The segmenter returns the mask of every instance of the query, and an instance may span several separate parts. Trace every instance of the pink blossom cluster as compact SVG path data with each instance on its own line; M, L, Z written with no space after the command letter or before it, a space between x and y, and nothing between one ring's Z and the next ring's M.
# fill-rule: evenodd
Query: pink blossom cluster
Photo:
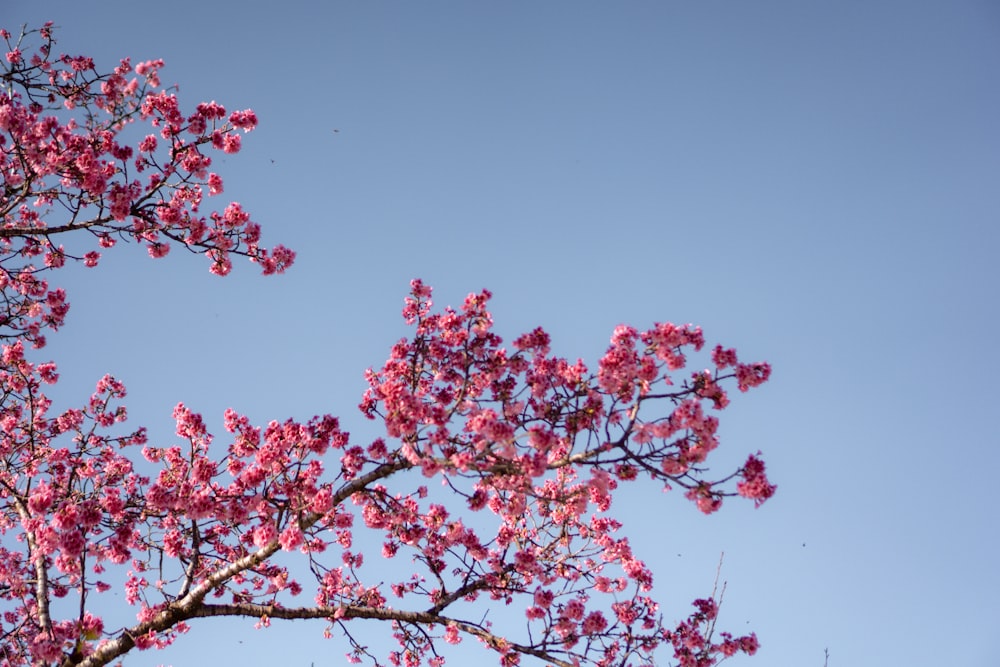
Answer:
M758 507L775 493L776 487L768 482L765 472L765 463L755 455L750 455L739 473L743 479L737 483L737 491L739 495L753 500Z
M25 489L23 509L8 529L24 535L34 552L53 558L47 586L65 596L86 586L97 594L111 585L96 576L113 566L127 567L124 598L138 609L135 627L89 640L77 618L53 645L35 638L55 630L41 622L23 633L25 659L39 660L73 646L87 655L116 657L129 647L156 648L173 642L193 616L225 613L253 616L265 627L273 617L324 617L342 627L352 618L385 618L397 621L391 664L441 664L425 626L441 625L445 644L469 634L500 654L501 664L517 664L522 655L563 656L567 663L622 664L647 661L664 642L698 657L697 665L752 646L748 638L712 644L703 623L688 620L673 630L663 627L658 604L650 597L654 578L610 514L619 485L638 477L621 471L630 464L662 482L687 486L699 507L733 493L702 477L699 467L665 470L663 464L691 451L688 440L707 437L702 400L718 406L695 375L679 387L663 375L674 363L666 359L648 379L648 389L624 403L618 387L603 388L601 375L549 354L550 338L539 329L518 338L509 353L493 330L486 292L469 296L460 310L432 311L429 288L416 281L406 307L415 335L398 342L380 372L371 371L361 410L384 423L386 434L365 446L352 444L333 416L255 426L243 415L227 410L224 426L231 439L220 459L203 418L181 403L174 409L178 445L150 446L141 430L123 440L99 434L125 420L123 385L106 377L84 410L69 411L51 420L36 407L31 433L90 433L68 449L49 448L36 468L20 468L8 485ZM480 599L509 605L521 599L533 639L528 644L507 640L461 612ZM402 562L402 577L387 583L365 582L366 554L356 548L357 532L380 534L384 559ZM3 363L19 375L3 382L36 397L43 378L54 381L52 365L31 366L19 342L4 349ZM773 493L759 458L752 456L742 470L736 492L760 502ZM24 410L8 417L9 451L39 451L39 439L23 428ZM295 606L306 586L278 553L304 557L315 580L311 606ZM670 444L634 436L651 404L675 405L651 435ZM118 448L134 444L159 472L146 478ZM448 497L465 499L451 508L419 480L440 478ZM354 658L366 653L356 644Z
M564 650L570 650L584 638L593 643L601 636L608 664L615 664L631 651L652 650L663 637L652 631L640 648L625 649L615 634L641 622L658 629L654 603L643 596L652 588L652 574L633 554L626 538L614 536L621 524L607 516L619 482L636 480L638 469L666 484L683 486L702 511L717 511L724 496L740 494L762 503L772 492L760 463L747 463L737 493L703 477L700 465L717 445L717 419L704 411L704 400L716 411L729 404L721 384L738 376L724 369L744 367L730 350L728 364L714 373L698 372L678 385L670 375L683 367L687 347L697 351L703 345L700 329L661 324L646 333L619 326L595 376L583 364L549 356L550 338L541 328L515 339L513 353L502 347L486 307L490 293L471 294L460 309L434 313L428 287L415 280L403 314L416 331L412 339L398 341L382 371L368 373L369 388L360 407L367 416L384 421L387 435L400 443L396 450L379 447L381 465L401 460L427 477L439 475L451 490L461 493L472 513L487 509L500 520L497 533L479 537L465 521L434 505L429 514L419 511L421 495L394 496L381 486L355 496L368 527L388 532L382 555L390 558L410 549L439 583L450 566L446 554L462 554L464 581L481 568L482 587L456 584L450 596L473 599L487 590L493 599L511 602L517 591L532 592L526 619L541 626L537 636L557 638ZM605 611L585 606L597 593L616 594L632 589L632 603L611 608L618 623L609 623ZM397 598L420 594L440 600L445 590L412 583L393 588ZM667 415L646 419L651 404L672 404Z
M721 642L712 642L712 636L719 609L715 598L695 600L693 604L696 611L673 630L664 632L664 637L673 647L679 667L709 667L716 664L721 659L730 657L739 652L754 656L760 645L754 633L735 638L730 632L720 632Z
M5 87L0 92L0 174L4 189L0 204L0 256L0 287L8 298L0 325L0 334L23 336L40 346L44 344L43 328L58 328L64 314L50 302L59 298L49 290L43 271L61 268L69 259L93 268L100 261L101 251L82 244L72 251L54 241L69 232L82 231L103 250L122 240L142 242L152 257L164 257L175 244L209 256L211 271L224 276L231 268L231 256L242 255L261 265L265 273L281 273L293 263L295 253L279 245L271 252L260 246L260 228L248 217L202 212L203 196L223 193L223 179L213 171L210 148L232 154L241 148L241 134L255 129L258 119L252 110L229 111L215 102L199 104L193 113L183 113L174 93L160 88L159 72L165 64L158 60L132 65L125 59L109 73L99 73L90 57L55 55L51 25L38 30L0 36L9 47L2 72ZM141 124L152 130L134 147L122 141ZM32 55L25 49L33 37L41 42Z
M0 384L6 392L0 407L0 458L5 462L0 471L0 485L5 490L0 519L0 534L16 537L0 546L0 600L6 605L2 622L6 664L60 663L67 646L77 646L84 652L103 635L103 621L90 610L80 610L78 615L59 620L52 615L60 599L85 589L98 593L111 589L110 579L104 578L105 569L127 563L140 539L138 513L130 500L140 493L142 478L135 473L131 460L120 452L123 447L145 444L145 431L123 432L117 427L127 419L124 407L115 403L126 395L122 384L109 376L102 378L85 406L52 414L50 401L42 393L41 386L58 380L53 363L34 364L25 359L22 340L2 346Z
M55 363L31 361L24 344L45 345L44 330L60 328L69 312L65 294L41 277L74 261L97 265L99 251L71 251L51 240L74 230L109 250L120 240L140 241L155 258L177 245L208 254L213 273L228 274L233 254L247 256L268 274L281 272L295 260L292 251L259 247L260 229L238 202L202 215L202 198L224 192L209 150L235 153L258 119L251 111L231 112L211 101L184 115L174 95L159 86L160 61L121 65L103 76L86 57L52 56L50 26L15 38L0 30L8 46L4 76L14 93L0 93L0 170L4 175L0 339L0 665L106 665L134 650L163 648L188 631L193 618L243 615L264 629L275 619L319 619L344 633L353 663L442 666L438 647L471 638L497 654L500 665L517 665L526 655L554 665L647 665L665 648L685 667L710 665L737 652L756 652L756 636L713 635L718 607L713 599L697 600L695 613L675 626L664 625L650 569L633 549L613 511L622 485L647 477L666 488L679 487L704 512L716 511L726 496L742 496L759 505L775 493L758 452L727 477L709 478L707 459L719 445L717 413L727 407L729 383L744 391L769 379L769 365L741 363L734 350L718 347L710 354L714 369L682 374L689 358L705 346L700 328L660 323L645 331L619 326L595 370L552 354L550 336L540 327L515 338L508 349L493 328L489 291L470 294L459 308L434 309L431 288L415 279L402 311L412 335L397 341L381 369L369 369L360 412L382 425L371 442L354 442L332 415L257 424L231 408L223 416L224 441L216 440L202 416L181 402L174 409L174 441L149 443L144 429L126 429L125 385L106 375L82 407L56 411L42 389L60 379ZM364 645L350 632L353 619L383 620L395 644L387 652ZM494 630L482 607L510 604L524 615L526 630ZM128 621L99 614L118 592L130 609ZM129 122L150 129L134 148L119 141ZM27 57L22 40L36 34L43 44ZM368 572L380 554L377 576Z
M209 144L231 154L240 147L239 133L251 131L258 121L252 110L227 113L218 103L200 104L193 114L182 114L175 96L158 88L162 61L141 62L133 68L126 59L108 73L100 73L91 58L56 54L51 24L16 35L0 29L8 53L0 66L4 84L0 96L0 328L3 350L0 360L0 459L0 507L0 601L4 604L0 625L0 665L82 661L107 634L91 609L60 619L67 609L64 598L104 592L121 576L105 576L112 566L144 571L135 556L149 546L150 533L139 530L151 519L145 498L149 481L137 473L122 447L145 444L145 429L125 432L124 386L106 376L83 407L54 412L41 386L59 381L55 363L29 361L24 346L44 347L47 332L61 328L70 309L64 289L50 286L46 274L79 260L87 267L98 266L102 252L122 240L143 242L153 257L163 257L174 244L211 256L213 272L226 273L232 255L241 255L261 264L265 273L279 273L292 264L294 253L278 245L271 253L259 245L259 227L234 203L220 213L200 214L204 186L213 194L222 193L222 179L211 170ZM166 515L156 548L182 558L185 550ZM126 128L144 125L152 131L135 146L128 145ZM136 645L160 645L170 633L152 633L150 643L137 636ZM214 502L202 494L193 498L193 509Z

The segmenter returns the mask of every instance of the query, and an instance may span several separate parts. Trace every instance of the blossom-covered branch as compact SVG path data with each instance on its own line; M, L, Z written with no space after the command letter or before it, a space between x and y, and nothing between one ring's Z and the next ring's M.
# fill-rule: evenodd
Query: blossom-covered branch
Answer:
M102 253L122 240L141 242L152 257L165 257L173 244L208 255L212 272L223 276L231 270L231 255L243 255L260 264L265 274L282 272L294 261L294 253L279 245L270 252L260 245L260 228L238 202L231 202L220 211L202 212L204 197L223 193L223 179L212 170L211 150L231 154L240 151L243 134L254 130L258 119L252 110L229 112L216 102L200 103L192 113L182 113L176 95L160 85L161 60L134 64L125 58L113 71L100 74L91 58L56 54L52 25L36 30L23 30L17 37L2 29L0 37L8 47L0 74L0 216L0 282L5 306L0 317L0 338L24 337L39 346L44 344L43 328L58 329L68 309L63 290L51 289L42 275L73 260L96 267ZM71 232L76 232L69 247L60 240ZM29 53L28 44L34 38L40 43ZM84 243L79 233L86 232L91 243Z
M353 440L333 415L255 425L233 409L223 415L224 443L217 442L200 415L182 403L174 407L175 440L152 444L144 427L128 431L124 383L106 375L81 407L55 410L43 389L59 381L55 363L32 361L24 346L41 347L68 315L68 297L45 277L72 260L95 266L100 254L123 241L138 241L159 258L174 244L208 255L212 272L226 275L233 255L247 256L268 274L285 270L295 255L280 246L269 252L259 246L260 229L238 203L202 214L203 196L222 193L222 181L211 169L211 149L234 154L257 121L251 110L228 113L214 101L182 114L173 94L159 86L160 61L121 65L103 75L87 57L54 56L51 26L36 31L0 32L8 47L0 97L0 213L0 338L0 606L0 665L106 665L132 651L169 646L204 616L245 616L266 627L272 619L318 619L345 634L351 660L396 665L443 664L446 645L473 638L510 666L528 657L552 665L648 665L665 649L684 667L703 667L738 652L756 652L755 636L714 635L718 606L714 597L695 601L695 612L679 622L665 622L653 590L653 574L622 533L614 502L622 485L646 479L655 488L679 488L703 513L715 512L726 496L742 496L760 505L775 493L758 452L737 469L712 475L708 458L719 445L717 415L728 405L731 386L745 392L769 379L768 364L741 362L734 350L717 346L707 356L708 370L683 370L706 345L700 328L659 323L644 331L621 325L594 369L552 354L550 337L541 327L504 343L493 327L488 290L469 295L460 308L434 310L430 287L415 279L402 313L412 332L394 345L384 366L369 370L360 413L380 425L369 441ZM390 649L365 647L351 631L351 621L380 621L395 643ZM502 630L486 620L485 609L508 606L524 621ZM127 610L110 610L112 591L123 591ZM42 42L30 57L21 49L32 36Z

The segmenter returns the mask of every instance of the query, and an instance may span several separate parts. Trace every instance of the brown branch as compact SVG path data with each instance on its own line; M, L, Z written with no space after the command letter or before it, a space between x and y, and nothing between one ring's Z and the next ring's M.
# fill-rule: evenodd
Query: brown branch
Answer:
M481 577L463 585L451 593L444 596L432 607L426 612L436 615L458 600L470 594L490 587L491 584L484 578ZM504 571L505 573L509 571L510 565ZM469 571L469 576L473 573ZM466 581L469 581L467 576Z
M90 228L111 222L114 219L108 216L81 223L72 222L68 224L52 227L42 227L20 228L14 227L0 228L0 238L31 237L39 237L54 234Z
M275 605L261 605L245 603L202 605L193 617L236 616L292 620L311 619L343 620L362 619L393 621L418 625L453 625L462 631L477 637L493 648L506 647L519 653L536 657L559 667L573 667L572 663L561 659L538 647L515 643L492 633L477 624L447 617L436 613L400 610L384 607L369 607L354 605L346 605L339 607L311 607L287 608Z
M35 584L35 591L39 626L51 637L52 633L51 617L49 610L49 583L48 574L45 564L45 557L38 548L34 532L26 529L25 534L28 547L28 558L34 567L36 579ZM31 516L24 498L27 497L27 491L23 498L14 488L3 482L3 487L11 498L21 519L26 523Z

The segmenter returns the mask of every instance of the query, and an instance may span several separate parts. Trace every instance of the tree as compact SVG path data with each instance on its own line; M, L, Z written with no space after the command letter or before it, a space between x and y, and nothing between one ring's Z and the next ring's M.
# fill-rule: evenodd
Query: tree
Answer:
M618 326L595 372L550 353L550 338L541 328L517 337L508 350L493 331L487 291L470 295L460 309L433 309L430 288L415 279L402 313L413 334L395 344L383 368L369 371L361 413L384 424L384 437L354 443L333 416L255 426L231 409L225 415L226 445L215 444L201 417L180 403L173 411L180 445L150 445L144 428L127 431L123 383L106 375L82 407L55 411L42 388L59 380L55 364L28 359L64 321L69 307L64 290L49 286L48 275L71 262L97 267L101 250L139 242L156 259L175 246L207 255L212 273L227 275L233 256L244 256L272 275L292 265L294 252L260 247L260 229L237 202L203 214L204 199L224 192L209 152L237 153L256 115L206 102L187 115L157 78L162 61L122 64L102 74L88 57L55 56L51 24L40 29L0 34L8 45L0 101L0 212L1 337L0 460L0 665L105 665L136 649L165 647L187 631L193 619L224 615L249 617L266 626L273 619L317 619L346 637L352 662L442 665L441 644L476 639L510 666L527 657L552 666L649 664L657 646L667 645L681 666L710 665L737 652L755 653L757 637L715 633L716 598L696 599L694 613L677 625L665 625L651 593L653 575L632 550L610 508L618 485L643 479L679 489L705 513L716 512L725 496L740 495L760 504L774 493L758 454L719 480L710 477L705 461L718 444L716 412L728 405L727 382L744 392L769 378L767 363L741 363L734 350L716 346L710 355L714 369L681 375L689 354L705 346L700 328L663 323L644 331ZM381 555L404 573L385 584L369 578L355 537L362 532L380 535ZM350 630L357 619L382 620L397 643L385 655L367 647ZM509 632L491 627L482 610L490 605L512 605L526 616L526 629ZM110 589L123 590L136 616L127 625L112 628L106 613ZM21 50L34 40L39 44L30 57Z

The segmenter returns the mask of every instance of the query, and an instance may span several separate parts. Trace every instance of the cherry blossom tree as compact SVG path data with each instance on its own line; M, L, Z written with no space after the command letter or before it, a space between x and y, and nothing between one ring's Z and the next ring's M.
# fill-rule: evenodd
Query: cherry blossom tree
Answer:
M224 414L225 437L217 443L198 414L182 404L175 406L176 441L151 444L144 428L126 429L125 386L106 375L82 406L56 410L43 389L59 381L55 363L34 359L69 313L66 292L50 284L51 273L75 261L94 268L111 248L138 244L156 259L175 247L206 255L212 273L227 275L234 255L247 258L271 275L292 265L293 251L260 246L260 228L235 201L213 209L204 200L223 193L222 179L212 171L213 152L237 153L256 115L207 102L186 113L158 78L163 62L122 63L103 74L88 57L56 55L51 24L39 29L0 33L7 46L0 95L0 291L0 392L0 665L105 665L136 649L162 648L181 638L196 618L244 616L265 627L277 619L316 619L323 631L343 637L350 661L409 666L444 664L446 643L479 642L504 665L648 665L664 652L683 667L711 665L738 652L755 653L757 637L716 632L717 597L695 600L694 611L680 622L666 622L652 594L653 575L631 547L612 511L617 488L637 480L680 490L706 514L718 510L725 496L740 495L759 505L775 492L756 453L732 473L711 476L706 462L718 443L718 413L729 404L729 385L745 391L769 378L767 363L742 363L734 350L717 346L706 355L710 369L684 373L688 358L706 345L700 328L662 323L643 331L619 326L595 369L551 354L549 336L540 328L515 338L507 348L493 329L486 291L470 295L459 309L434 309L429 287L415 279L402 312L412 334L395 344L381 369L369 370L360 412L381 424L379 438L356 443L330 415L257 425L231 409ZM351 629L364 619L376 621L394 641L389 649L367 647ZM524 619L508 628L493 627L484 611L492 606L508 606ZM120 616L108 591L124 591L130 621L118 626Z

